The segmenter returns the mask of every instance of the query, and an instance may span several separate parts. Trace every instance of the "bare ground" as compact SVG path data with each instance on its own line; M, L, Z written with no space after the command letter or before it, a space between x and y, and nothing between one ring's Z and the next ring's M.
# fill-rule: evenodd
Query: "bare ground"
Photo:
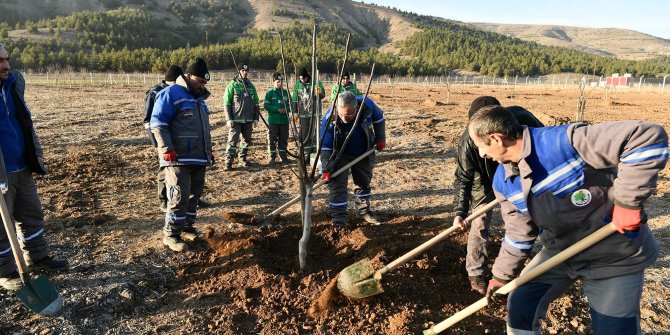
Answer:
M521 105L536 113L546 124L574 118L578 91L547 88L517 88L513 99L511 87L450 86L450 95L445 86L375 84L372 96L386 112L389 148L379 154L373 182L373 208L386 222L380 226L357 225L350 230L330 227L322 189L317 192L307 268L300 270L297 253L302 230L296 204L265 228L247 228L238 224L250 224L296 195L299 185L287 166L265 167L265 130L256 128L251 157L258 165L226 173L217 167L208 172L206 198L215 206L199 211L199 224L212 228L214 235L205 242L194 243L190 251L176 255L161 244L162 215L155 194L156 154L150 149L141 124L142 102L146 87L64 87L29 85L27 96L52 174L37 178L53 254L70 259L70 271L49 276L66 300L61 315L50 318L33 315L12 296L0 291L0 308L5 311L0 326L0 334L415 334L481 298L470 290L464 269L465 235L456 233L426 253L383 278L385 293L360 301L347 299L336 293L326 316L309 318L308 308L341 269L367 256L377 265L389 262L450 226L455 146L465 124L468 105L477 95L496 95L504 105ZM670 334L670 258L668 250L670 220L667 208L670 197L669 168L662 170L658 194L649 199L650 224L662 247L660 259L647 271L642 303L642 326L646 334ZM669 126L670 96L659 92L610 92L606 101L604 91L588 91L586 117L590 122L640 118ZM590 334L590 318L578 285L553 304L544 329L551 334ZM451 334L504 334L504 309L491 309L475 314L444 333ZM217 157L223 159L227 130L221 107L222 83L212 83L209 104L214 112L211 119ZM491 254L499 248L501 219L496 213ZM258 84L262 93L268 85Z

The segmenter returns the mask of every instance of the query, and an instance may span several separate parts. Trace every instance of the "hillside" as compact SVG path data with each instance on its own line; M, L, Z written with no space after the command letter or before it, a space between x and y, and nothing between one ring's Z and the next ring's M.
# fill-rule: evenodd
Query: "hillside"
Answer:
M663 55L670 55L670 40L663 39L636 31L612 28L587 28L551 25L501 24L495 23L472 23L474 27L546 45L572 48L578 50L625 59L630 59L634 60L647 59Z
M318 56L322 73L334 73L341 59L347 32L352 34L351 52L347 66L351 72L369 71L371 63L377 63L376 74L393 76L444 75L455 70L474 71L486 76L534 76L565 72L604 74L626 72L650 77L670 73L670 64L666 61L664 49L656 45L638 46L636 51L640 57L652 58L641 62L611 57L610 47L584 47L572 48L549 46L486 30L460 22L351 1L292 0L288 1L245 0L96 0L92 1L72 0L7 0L0 3L0 37L16 55L13 64L19 68L40 71L61 69L103 71L162 71L172 64L184 65L196 56L206 58L213 69L231 68L230 51L234 50L241 60L251 60L256 68L279 71L277 31L284 39L288 67L300 67L310 63L311 30L315 22L319 27ZM579 40L570 29L547 29L542 35L563 41L566 46L575 46ZM580 34L613 46L617 39L601 34ZM525 37L524 29L518 32Z

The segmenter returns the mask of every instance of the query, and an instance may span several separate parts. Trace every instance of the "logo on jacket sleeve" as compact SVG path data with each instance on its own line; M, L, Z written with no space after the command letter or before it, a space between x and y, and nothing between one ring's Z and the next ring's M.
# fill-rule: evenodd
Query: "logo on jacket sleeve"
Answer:
M586 189L580 189L571 194L571 200L574 205L578 207L582 207L587 205L591 202L592 198L591 192Z

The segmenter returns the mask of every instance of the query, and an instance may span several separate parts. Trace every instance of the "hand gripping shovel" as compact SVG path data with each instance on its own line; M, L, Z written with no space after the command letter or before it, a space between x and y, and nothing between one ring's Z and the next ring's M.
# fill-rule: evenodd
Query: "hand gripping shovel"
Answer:
M382 275L399 267L442 240L449 235L461 227L456 226L452 226L419 246L378 270L375 270L369 258L363 259L343 269L338 275L337 284L338 289L346 296L352 298L363 298L382 293L381 279ZM495 200L485 206L474 212L464 220L469 222L487 212L497 205L499 201Z
M507 284L498 289L494 294L500 294L504 295L509 293L520 286L539 276L548 270L595 244L616 231L616 227L612 222L596 231L564 250L529 270ZM423 331L423 335L434 335L443 331L488 305L486 296L478 301L429 329Z
M11 217L3 195L6 191L6 184L0 181L0 191L0 212L16 263L19 272L24 286L19 290L15 294L25 305L36 313L47 316L54 315L60 311L62 307L62 299L59 293L46 276L40 275L33 279L26 271L26 265L17 237L13 221Z

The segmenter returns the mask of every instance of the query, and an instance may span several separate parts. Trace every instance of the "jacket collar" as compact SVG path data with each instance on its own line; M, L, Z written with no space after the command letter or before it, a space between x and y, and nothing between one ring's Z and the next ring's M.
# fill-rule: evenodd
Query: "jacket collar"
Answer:
M518 175L524 178L532 173L530 167L525 160L531 153L532 147L532 141L530 132L527 126L523 125L524 130L522 131L523 136L522 143L521 158L519 162L515 163L508 163L504 164L505 180L513 176Z
M178 85L182 87L189 93L195 97L198 98L202 98L202 100L206 100L211 94L207 89L208 88L203 88L203 92L199 93L201 94L196 94L192 91L191 86L186 80L184 76L184 75L177 77L177 79L175 85Z

